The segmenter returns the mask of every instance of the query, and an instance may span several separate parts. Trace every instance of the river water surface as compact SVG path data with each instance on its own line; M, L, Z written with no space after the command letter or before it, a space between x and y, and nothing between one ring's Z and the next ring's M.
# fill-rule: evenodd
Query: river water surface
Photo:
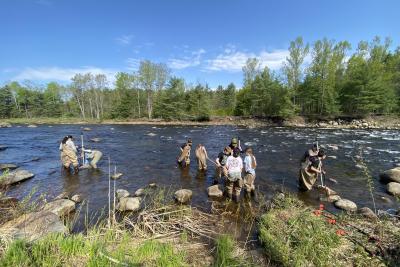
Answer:
M206 146L210 158L214 159L224 146L228 145L232 137L240 136L243 147L252 146L258 161L256 187L267 196L272 194L277 187L283 187L293 192L310 205L318 205L319 197L317 192L298 193L297 186L299 159L316 138L324 145L329 156L325 163L328 178L334 178L338 183L327 182L328 186L337 191L342 198L347 198L357 203L359 207L365 206L372 207L372 199L367 186L367 180L361 169L356 166L354 159L362 147L364 160L372 174L375 200L378 209L387 209L396 207L396 201L385 192L385 185L380 183L378 177L379 172L393 167L400 162L400 137L398 131L386 130L332 130L300 128L282 128L274 127L250 129L231 126L206 126L202 127L186 126L90 125L92 131L84 132L85 147L102 150L104 156L99 165L100 171L84 170L77 175L67 175L61 171L58 146L63 136L70 134L76 137L75 143L80 146L81 125L40 125L36 128L28 128L24 125L0 130L0 144L8 146L7 150L0 152L0 163L13 163L36 174L34 178L11 187L7 194L21 198L37 186L38 194L43 193L54 196L62 192L78 193L88 200L90 209L101 209L107 205L108 183L108 169L107 156L111 157L112 167L116 164L118 172L124 173L123 178L118 181L118 187L132 192L153 182L175 189L184 188L193 190L193 204L207 209L211 206L205 189L213 183L215 171L211 163L209 170L205 175L197 172L197 164L192 150L192 166L184 172L176 166L176 158L179 152L179 146L189 137L193 139L194 147L200 142ZM93 143L88 140L95 137L102 138L101 142ZM327 145L336 145L339 149L333 150Z

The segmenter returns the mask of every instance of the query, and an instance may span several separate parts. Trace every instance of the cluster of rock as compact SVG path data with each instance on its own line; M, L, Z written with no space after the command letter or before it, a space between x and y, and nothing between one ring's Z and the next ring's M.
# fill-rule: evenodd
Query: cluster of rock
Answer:
M139 188L141 189L136 190L132 197L130 194L127 190L123 189L118 189L116 192L116 196L118 200L118 205L117 203L116 209L121 212L130 211L134 212L140 210L142 202L142 200L141 195L142 197L145 191L143 188Z
M365 120L359 120L353 119L353 120L349 122L339 119L335 120L333 120L325 122L320 122L315 125L315 126L325 128L336 127L341 126L345 126L351 128L358 128L356 129L363 128L377 128L378 126L379 125L375 122L369 122Z
M5 122L0 122L0 128L10 128L13 126L9 123Z
M68 234L68 229L64 224L61 219L63 217L74 211L76 208L76 203L82 200L80 195L75 195L70 198L72 199L64 198L68 195L64 193L56 198L52 201L47 203L38 211L24 214L2 225L0 229L0 235L5 240L24 239L28 241L33 241L41 238L48 234L53 233ZM78 200L76 202L72 200Z
M384 172L380 174L380 177L381 181L387 183L387 192L397 197L400 197L400 167L396 167L396 168L391 169Z
M31 178L34 177L34 174L29 172L30 171L22 170L14 170L16 171L11 171L7 173L3 173L3 175L0 180L0 186L6 186L14 184ZM3 164L3 167L7 167L8 164ZM15 165L11 165L12 168L16 167Z

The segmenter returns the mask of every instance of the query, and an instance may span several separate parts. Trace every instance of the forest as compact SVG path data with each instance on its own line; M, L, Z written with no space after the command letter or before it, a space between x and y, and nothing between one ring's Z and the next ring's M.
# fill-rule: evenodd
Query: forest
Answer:
M206 84L189 84L182 78L174 76L166 64L143 60L137 71L131 73L123 72L116 73L115 82L111 84L105 75L88 73L76 74L68 85L53 82L40 86L27 82L23 83L14 81L0 87L0 118L31 118L46 117L53 118L68 117L86 120L123 119L150 119L207 121L212 116L243 116L287 118L295 115L327 117L344 116L355 117L359 116L396 114L400 112L400 46L393 50L390 38L383 40L377 36L371 41L362 41L353 49L348 41L337 42L326 38L318 40L311 44L306 43L299 37L290 43L288 57L279 71L272 71L266 67L262 69L260 61L256 58L249 58L243 68L243 85L239 89L232 83L225 87L219 86L213 90Z

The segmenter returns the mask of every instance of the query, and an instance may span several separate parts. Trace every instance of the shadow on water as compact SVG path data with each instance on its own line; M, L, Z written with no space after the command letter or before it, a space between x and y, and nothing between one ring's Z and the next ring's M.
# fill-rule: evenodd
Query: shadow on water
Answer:
M181 126L117 125L90 125L92 131L84 133L85 147L89 149L97 149L103 152L103 158L99 165L99 170L81 170L78 175L61 172L58 146L63 135L72 134L77 138L76 144L80 144L81 125L56 125L52 127L41 125L36 128L29 128L25 126L0 129L0 143L9 146L7 150L0 152L0 163L13 163L36 174L34 178L12 187L8 194L21 198L36 186L38 190L37 195L44 193L50 196L55 196L65 191L71 194L81 194L89 203L90 210L100 210L107 206L108 196L108 171L107 156L111 157L112 168L116 168L125 175L117 182L117 188L127 189L131 193L151 183L156 183L160 186L171 187L171 191L181 188L193 190L192 204L210 211L213 201L208 198L206 190L208 186L213 185L215 180L215 168L211 164L206 172L199 172L193 153L190 166L183 168L177 167L176 158L179 152L179 146L190 137L194 143L193 147L200 143L205 146L211 159L216 158L218 154L229 142L231 137L240 135L243 147L252 146L258 163L255 185L262 194L268 197L272 195L276 189L285 189L295 193L308 204L318 206L320 197L317 192L298 193L297 186L299 159L317 137L321 145L325 145L328 155L336 157L327 159L325 165L329 177L337 180L338 184L328 183L341 196L355 201L360 207L365 206L372 207L372 200L369 193L365 176L356 166L354 159L358 152L358 147L363 146L365 162L372 173L377 209L394 208L397 204L391 196L387 195L385 185L378 181L379 172L391 168L400 161L400 147L398 131L390 130L337 130L284 128L278 127L249 129L231 126L211 126L203 127ZM229 203L228 207L244 209L246 203L243 199L239 204ZM101 138L101 142L97 143L87 141L96 137ZM328 144L337 145L339 149L333 150ZM391 201L383 200L382 195Z

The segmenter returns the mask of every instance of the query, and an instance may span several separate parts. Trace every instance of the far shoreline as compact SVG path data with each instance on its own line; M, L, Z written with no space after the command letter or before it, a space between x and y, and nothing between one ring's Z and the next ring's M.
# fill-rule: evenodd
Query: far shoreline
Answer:
M74 125L144 125L167 126L232 126L252 128L265 127L311 128L332 129L387 129L400 130L400 116L391 116L373 116L362 119L348 119L344 120L339 118L328 119L324 118L311 119L299 116L293 117L289 119L269 118L262 118L240 117L231 116L221 117L212 117L207 121L184 121L176 120L148 119L144 118L140 119L129 119L123 120L113 119L101 120L101 121L92 119L86 120L79 118L22 118L0 119L0 128L6 128L15 125L40 125L44 124L61 125L69 124Z

